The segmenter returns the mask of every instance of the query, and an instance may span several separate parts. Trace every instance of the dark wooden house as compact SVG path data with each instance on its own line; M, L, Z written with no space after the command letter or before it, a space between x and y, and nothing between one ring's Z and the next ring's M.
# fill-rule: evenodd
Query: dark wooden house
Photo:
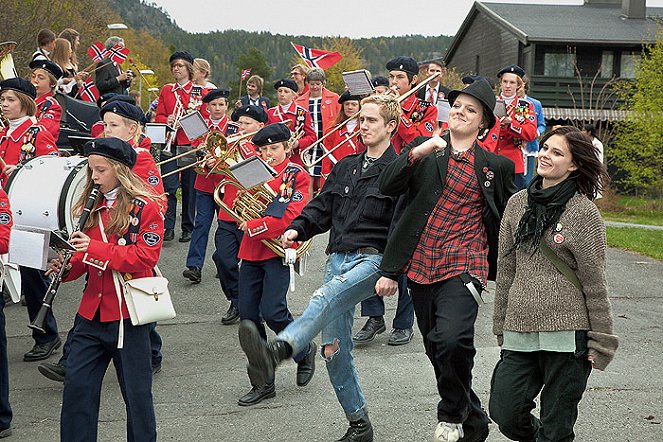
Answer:
M518 64L526 70L530 81L529 94L541 100L547 119L611 120L620 118L622 113L614 110L614 96L597 104L596 96L611 79L633 78L645 44L653 43L656 39L657 21L663 17L663 8L646 7L646 0L585 0L584 5L546 5L475 2L445 55L446 65L466 74L472 73L494 78L500 68L510 64ZM589 86L593 83L593 103L589 104Z

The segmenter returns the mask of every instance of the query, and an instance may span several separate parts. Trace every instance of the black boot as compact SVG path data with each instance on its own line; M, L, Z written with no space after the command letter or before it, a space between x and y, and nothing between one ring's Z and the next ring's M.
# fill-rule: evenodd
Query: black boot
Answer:
M317 347L316 343L312 341L309 345L309 351L303 360L300 361L297 365L296 382L297 386L302 387L308 385L314 374L315 370L315 360L317 352Z
M239 326L239 337L240 345L247 357L249 362L248 367L250 379L253 385L268 385L274 378L275 367L282 361L292 356L292 349L289 344L284 341L274 340L268 343L263 340L255 323L250 320L242 320Z
M238 405L243 406L250 406L255 405L261 402L265 399L272 398L276 396L275 391L275 387L274 382L260 387L252 387L252 389L238 400Z
M364 417L356 421L351 421L348 429L345 435L340 439L336 442L373 442L373 431L371 423L366 414Z

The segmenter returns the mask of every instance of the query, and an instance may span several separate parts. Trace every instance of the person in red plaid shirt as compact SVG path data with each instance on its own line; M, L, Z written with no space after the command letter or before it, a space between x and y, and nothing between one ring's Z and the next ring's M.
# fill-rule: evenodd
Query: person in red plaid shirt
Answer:
M489 278L494 279L499 225L507 201L515 191L513 162L483 149L477 142L478 132L495 124L494 108L495 96L487 82L477 81L463 90L451 91L448 97L452 107L449 117L449 132L439 136L417 138L403 149L398 158L383 171L380 178L380 192L392 196L407 194L407 204L403 215L390 236L380 268L383 276L376 283L376 294L389 297L396 292L398 275L404 272L407 276L417 319L427 354L434 368L441 400L438 405L435 441L452 442L485 441L488 435L488 418L471 386L474 354L474 325L481 300L480 292Z

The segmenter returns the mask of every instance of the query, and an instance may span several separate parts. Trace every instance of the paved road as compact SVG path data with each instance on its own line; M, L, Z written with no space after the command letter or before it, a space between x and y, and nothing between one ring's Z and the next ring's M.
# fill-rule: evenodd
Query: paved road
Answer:
M192 285L181 277L186 248L174 241L164 248L160 266L169 279L178 314L177 319L158 325L164 340L164 370L154 378L154 393L160 441L334 441L345 432L346 422L329 384L323 363L310 384L302 389L295 385L295 363L287 363L277 373L277 397L252 408L238 407L236 402L248 389L244 358L237 344L237 326L222 326L220 320L227 306L210 262L206 263L201 285ZM581 408L577 428L577 441L663 441L663 322L663 263L621 251L609 250L608 271L617 333L621 338L621 346L615 360L606 372L592 374ZM387 347L387 332L368 346L357 348L355 354L362 385L369 404L377 441L430 441L435 423L437 395L432 372L418 334L409 346ZM11 305L6 310L8 328L11 399L14 410L14 434L8 441L51 442L58 439L62 386L39 375L35 363L22 362L22 354L31 347L25 308ZM492 307L488 305L481 309L476 331L478 352L474 373L476 389L483 401L487 401L490 376L499 354L491 330ZM99 441L125 441L125 411L112 367L104 382L99 429ZM297 289L289 298L293 314L302 313L309 296L322 279L324 239L317 238L305 277L297 279ZM82 282L64 284L55 307L63 337L72 320L82 288ZM507 441L493 426L488 441ZM388 321L394 316L395 298L388 301ZM363 321L357 321L355 329L361 328Z
M613 221L605 221L606 226L616 227L631 228L636 228L650 230L663 230L663 226L651 225L638 224Z

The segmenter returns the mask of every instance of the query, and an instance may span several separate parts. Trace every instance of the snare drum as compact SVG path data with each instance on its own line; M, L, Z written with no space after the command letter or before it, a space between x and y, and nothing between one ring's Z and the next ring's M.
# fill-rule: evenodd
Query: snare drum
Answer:
M5 189L8 195L13 215L14 225L21 226L34 227L49 230L65 230L70 234L75 226L72 208L83 192L87 171L87 158L74 156L68 157L40 156L32 159L16 169L8 181Z

